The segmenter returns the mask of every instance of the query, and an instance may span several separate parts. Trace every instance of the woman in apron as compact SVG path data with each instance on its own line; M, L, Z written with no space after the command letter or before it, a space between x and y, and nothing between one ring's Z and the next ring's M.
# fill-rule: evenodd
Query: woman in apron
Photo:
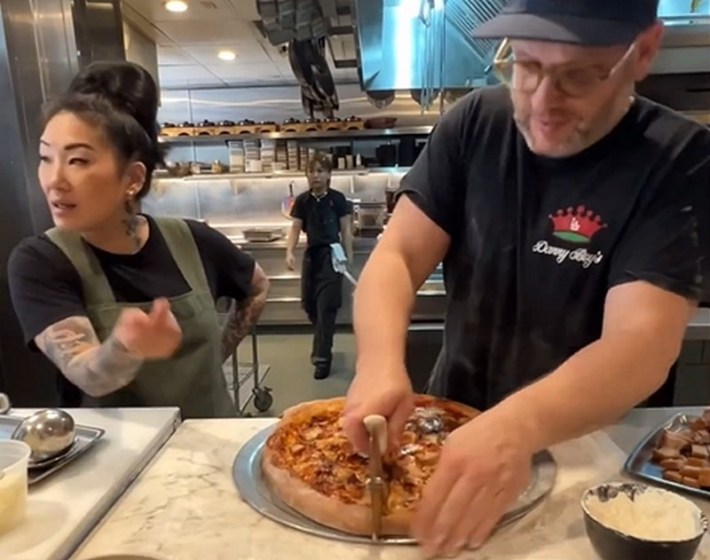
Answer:
M221 365L251 329L263 309L269 284L261 268L220 233L199 222L174 218L159 218L137 213L138 201L149 192L152 172L162 160L156 121L159 92L147 70L124 61L92 64L77 75L68 93L47 108L40 144L39 180L56 226L42 235L23 240L10 257L9 272L13 304L29 345L42 351L59 368L64 378L81 390L85 407L179 406L183 417L235 416L236 408L227 388ZM226 327L221 330L214 301L224 296L235 300Z
M338 310L342 302L342 276L333 269L330 244L342 242L348 259L352 262L352 237L350 205L343 194L330 188L332 167L329 159L320 153L309 160L306 167L309 190L299 195L295 200L291 211L292 223L287 246L286 266L293 271L295 267L294 251L301 231L306 232L307 244L303 259L301 278L301 298L302 306L314 328L314 334L311 360L315 367L314 379L325 379L331 374L332 348Z

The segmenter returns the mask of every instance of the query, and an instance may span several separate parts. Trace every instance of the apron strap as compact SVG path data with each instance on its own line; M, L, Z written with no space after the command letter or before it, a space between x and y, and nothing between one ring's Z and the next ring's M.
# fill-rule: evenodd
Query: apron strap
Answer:
M180 271L192 290L198 292L210 292L209 285L197 245L187 223L183 219L170 217L151 217L157 224Z
M66 255L79 275L82 283L84 302L87 308L93 306L110 303L115 303L115 297L111 288L98 260L91 250L84 242L79 234L54 227L46 231L45 235Z

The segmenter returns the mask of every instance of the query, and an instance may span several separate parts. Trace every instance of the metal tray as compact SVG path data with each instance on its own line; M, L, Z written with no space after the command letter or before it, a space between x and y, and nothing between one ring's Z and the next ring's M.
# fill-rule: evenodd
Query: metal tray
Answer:
M280 228L247 228L243 230L244 239L249 242L270 242L283 238L283 230Z
M690 487L663 479L661 467L651 462L654 449L660 442L660 438L665 430L678 430L686 427L699 417L681 413L674 416L655 429L644 439L639 444L628 457L624 465L624 471L634 477L658 485L706 499L710 499L710 491Z
M370 537L351 535L317 523L305 517L288 506L272 493L261 475L261 460L263 448L267 439L274 429L275 424L257 433L240 448L233 465L233 479L242 499L258 512L268 518L281 524L316 536L360 544L372 544ZM524 516L542 501L554 487L557 469L555 461L549 452L545 451L535 456L531 484L514 505L505 515L498 526L504 526ZM416 544L413 539L406 537L383 537L378 544Z
M63 455L55 461L47 462L46 466L29 467L28 471L28 485L33 485L48 477L86 452L104 435L105 431L102 429L80 425L76 425L75 430L76 434L75 441L71 448ZM0 416L0 440L5 439L10 439L11 435L18 424L21 422L22 418L7 416Z

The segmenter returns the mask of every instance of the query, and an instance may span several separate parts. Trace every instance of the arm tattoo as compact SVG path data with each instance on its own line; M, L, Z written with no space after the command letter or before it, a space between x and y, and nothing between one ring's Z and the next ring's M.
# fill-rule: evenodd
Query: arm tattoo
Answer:
M227 321L222 334L222 353L223 361L226 361L232 355L239 344L251 331L254 325L258 319L265 305L268 291L268 281L265 277L263 281L257 282L252 285L252 292L248 298L242 301L234 303L229 313Z
M105 342L100 343L91 323L87 317L74 316L55 323L47 328L35 338L35 342L42 352L58 367L64 376L90 396L102 396L112 392L130 383L134 378L143 360L133 355L116 339L111 334Z

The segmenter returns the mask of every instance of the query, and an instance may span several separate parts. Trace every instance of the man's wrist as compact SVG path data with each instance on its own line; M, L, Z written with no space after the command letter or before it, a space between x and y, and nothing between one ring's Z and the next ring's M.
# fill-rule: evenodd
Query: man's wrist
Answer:
M359 375L363 375L374 378L380 378L390 372L406 372L406 367L403 360L391 359L384 360L380 358L375 360L359 359L356 362L356 373Z
M532 455L547 448L547 439L545 435L544 426L538 409L533 401L517 393L507 398L489 411L500 423L519 437L519 444L526 448Z

